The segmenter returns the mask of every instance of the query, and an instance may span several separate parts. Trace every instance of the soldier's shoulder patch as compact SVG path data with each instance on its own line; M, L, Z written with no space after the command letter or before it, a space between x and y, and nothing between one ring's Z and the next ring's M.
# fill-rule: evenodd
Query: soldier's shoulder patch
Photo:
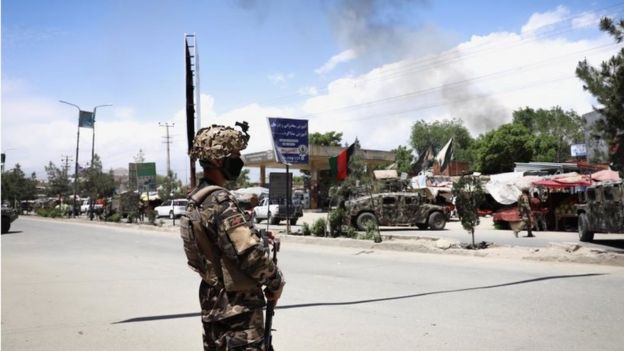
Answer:
M235 228L242 225L246 223L246 219L245 218L242 214L238 213L224 219L224 228L226 232L233 228Z
M226 201L230 200L230 195L228 191L224 190L219 190L214 193L214 199L215 199L217 203L222 203Z

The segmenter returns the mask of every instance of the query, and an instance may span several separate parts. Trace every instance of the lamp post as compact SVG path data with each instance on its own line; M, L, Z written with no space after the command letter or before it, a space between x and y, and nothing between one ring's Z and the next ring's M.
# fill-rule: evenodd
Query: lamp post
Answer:
M103 105L99 105L94 107L93 112L93 118L92 139L92 143L91 164L91 169L93 172L94 162L94 153L95 131L95 124L96 112L98 107L108 107L113 105L111 104L105 104ZM95 199L93 198L96 196L91 196L89 203L89 216L90 220L93 220L94 216L93 212L93 208Z
M80 126L80 122L79 120L77 131L77 139L75 159L75 168L73 190L73 206L72 213L74 217L76 213L77 189L78 171L79 159L78 161L79 153ZM79 118L80 116L81 108L77 105L63 100L59 100L60 103L66 104L77 108L79 112ZM91 165L93 168L94 148L94 125L93 128L92 152ZM99 105L94 108L93 113L93 118L95 122L95 114L98 107L111 106L113 105Z
M74 175L73 194L73 203L72 214L75 218L76 208L77 183L78 171L78 167L79 145L80 131L80 127L78 124L77 133L77 139L75 159L75 171ZM62 100L59 100L60 103L62 103L76 107L80 113L81 110L79 106Z
M91 167L93 167L94 157L94 151L95 131L95 124L96 112L99 107L107 107L114 106L111 104L106 104L102 105L99 105L94 107L93 112L93 122L94 122L93 126L92 145L91 163Z

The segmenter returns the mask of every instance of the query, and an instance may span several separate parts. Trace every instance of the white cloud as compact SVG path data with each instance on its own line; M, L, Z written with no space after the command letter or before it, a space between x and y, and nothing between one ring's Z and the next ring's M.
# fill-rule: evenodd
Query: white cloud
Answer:
M531 16L526 24L521 28L521 33L526 34L539 30L551 25L557 23L561 21L570 15L570 11L564 6L560 5L553 11L549 11L541 13L535 13Z
M319 94L319 92L317 88L313 86L309 86L301 88L298 90L298 94L305 96L315 96Z
M292 73L287 74L279 73L274 73L276 74L271 74L266 77L274 84L282 84L286 83L290 79L294 78L294 74Z
M596 28L597 27L600 20L599 16L596 14L592 12L584 12L579 16L572 19L572 27L575 28L583 28L592 27Z
M586 58L595 66L618 51L617 45L593 49L613 43L606 34L589 39L542 38L525 34L528 27L538 28L539 23L553 23L553 18L561 18L566 10L559 9L547 20L534 14L520 32L498 32L472 38L450 50L418 59L409 58L379 66L361 75L336 79L324 87L305 87L298 92L308 97L304 103L287 107L250 104L219 114L215 112L216 101L211 95L201 94L202 122L204 126L215 123L233 126L236 121L249 121L251 138L247 153L271 149L271 139L266 117L309 118L310 132L338 131L344 133L344 140L351 143L357 136L365 148L389 150L409 143L410 128L419 118L428 121L460 117L474 135L510 121L513 110L527 106L535 108L550 108L556 105L582 113L589 112L594 101L573 74L578 61ZM43 166L50 160L59 165L62 155L74 156L76 144L76 110L53 99L33 94L27 82L3 80L3 86L16 87L2 91L2 150L7 152L7 168L19 161L28 173L34 171L43 177ZM171 166L181 179L188 179L186 148L185 111L183 107L150 121L140 120L141 110L136 106L116 106L100 110L96 127L95 151L101 155L105 168L125 167L142 148L148 161L156 161L158 173L164 174L166 165L166 145L162 143L165 131L157 122L173 122L171 152ZM92 131L81 128L80 163L90 159Z
M327 62L317 69L316 68L315 73L320 74L325 74L333 70L339 64L348 62L358 57L354 49L348 49L330 58Z
M454 118L462 119L474 136L510 121L512 111L527 106L547 109L557 105L567 109L573 109L581 114L591 111L593 99L582 87L574 72L579 61L586 58L595 65L615 53L617 48L605 34L590 40L569 40L561 38L527 38L524 34L500 32L482 36L475 36L451 50L423 59L408 59L384 65L359 76L338 79L327 85L327 93L309 98L303 106L303 115L309 117L311 130L325 131L334 130L344 132L345 140L351 142L357 135L364 147L390 149L409 142L410 126L421 118L427 121ZM533 15L529 24L534 28L563 17L567 10L560 8L549 19Z

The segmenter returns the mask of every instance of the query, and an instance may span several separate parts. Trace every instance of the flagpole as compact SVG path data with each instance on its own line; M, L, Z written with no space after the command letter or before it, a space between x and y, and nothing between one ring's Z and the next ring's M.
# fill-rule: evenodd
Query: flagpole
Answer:
M286 194L286 204L287 230L287 234L290 234L291 229L290 224L290 200L291 202L290 195L291 187L292 185L290 181L289 165L290 164L286 163Z
M93 111L92 130L92 142L91 163L91 169L93 172L94 162L94 154L95 132L95 128L96 112L98 107L103 107L112 106L112 104L106 104L102 105L99 105L94 107ZM93 212L94 200L95 202L94 196L91 196L89 203L89 214L90 220L93 220L94 214L93 216Z
M80 127L80 123L78 123L77 134L76 154L75 157L75 171L74 175L73 194L73 204L72 213L73 217L75 217L76 207L77 181L78 173L78 163L79 149ZM77 108L79 112L79 116L81 111L80 107L74 104L61 100L59 100L59 102L73 106Z

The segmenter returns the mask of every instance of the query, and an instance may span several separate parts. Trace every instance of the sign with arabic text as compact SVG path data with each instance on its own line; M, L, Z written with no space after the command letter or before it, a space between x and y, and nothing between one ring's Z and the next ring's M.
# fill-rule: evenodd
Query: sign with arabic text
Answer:
M271 132L276 160L281 163L294 164L307 164L309 160L308 129L308 120L268 117L268 121Z

